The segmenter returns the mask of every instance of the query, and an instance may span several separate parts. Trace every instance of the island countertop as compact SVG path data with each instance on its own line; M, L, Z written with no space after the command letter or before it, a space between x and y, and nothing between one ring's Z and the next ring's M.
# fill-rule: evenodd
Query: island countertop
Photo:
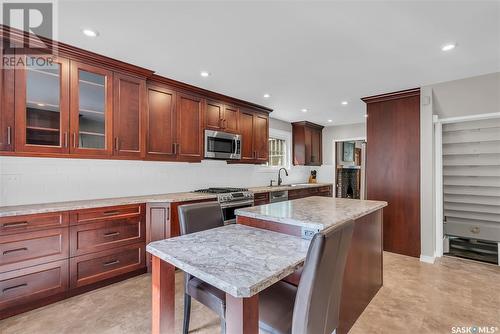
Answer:
M243 208L235 210L235 215L279 223L298 226L313 229L322 230L348 221L357 219L387 206L387 202L382 201L362 200L314 196L305 198L274 203L253 207Z
M154 242L147 245L147 251L157 257L235 297L251 297L271 285L294 272L301 265L305 259L310 241L298 237L241 225L234 224Z

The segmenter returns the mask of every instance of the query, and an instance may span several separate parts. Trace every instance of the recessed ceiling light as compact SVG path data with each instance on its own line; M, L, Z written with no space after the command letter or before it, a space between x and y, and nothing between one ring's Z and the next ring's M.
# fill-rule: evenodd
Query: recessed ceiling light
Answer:
M265 98L269 98L271 95L267 93L262 96Z
M456 46L456 43L449 43L444 45L443 45L441 49L443 50L441 51L449 51L453 50Z
M342 101L341 104L344 105L348 105L348 101Z
M88 37L96 37L100 34L96 31L91 29L87 29L87 28L82 30L83 34L87 36Z
M308 109L304 108L300 110L304 113L307 113L308 111Z
M200 74L202 77L206 77L210 76L210 73L207 71L201 71Z
M326 121L330 123L333 121L330 119L328 120Z

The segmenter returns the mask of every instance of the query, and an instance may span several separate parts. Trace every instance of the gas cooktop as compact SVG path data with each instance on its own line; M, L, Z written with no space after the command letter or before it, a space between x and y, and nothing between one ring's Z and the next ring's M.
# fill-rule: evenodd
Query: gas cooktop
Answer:
M230 193L239 192L244 192L249 190L246 188L241 188L221 187L212 187L214 188L210 188L195 190L195 192L203 193L216 194Z

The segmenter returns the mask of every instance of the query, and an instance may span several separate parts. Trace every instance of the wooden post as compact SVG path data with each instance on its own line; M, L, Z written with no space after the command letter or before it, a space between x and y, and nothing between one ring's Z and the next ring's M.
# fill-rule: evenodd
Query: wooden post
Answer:
M259 315L259 307L258 294L248 298L238 298L226 293L226 332L232 334L259 334L259 328L258 323Z
M173 334L175 329L175 267L155 256L152 256L152 334Z

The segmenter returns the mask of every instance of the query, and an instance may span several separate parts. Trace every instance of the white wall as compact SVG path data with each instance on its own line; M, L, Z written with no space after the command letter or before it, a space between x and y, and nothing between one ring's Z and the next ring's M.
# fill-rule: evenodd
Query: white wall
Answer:
M432 89L433 99L433 111L441 118L455 117L498 112L500 111L500 72L452 81L426 86Z
M0 157L0 206L102 198L141 195L186 191L213 186L226 186L245 187L267 185L271 179L276 179L276 170L260 166L227 164L223 161L206 160L201 163L190 163L135 161L126 161L79 159ZM288 177L284 176L284 183L307 181L312 167L292 167ZM269 127L291 132L291 125L286 122L271 119Z

